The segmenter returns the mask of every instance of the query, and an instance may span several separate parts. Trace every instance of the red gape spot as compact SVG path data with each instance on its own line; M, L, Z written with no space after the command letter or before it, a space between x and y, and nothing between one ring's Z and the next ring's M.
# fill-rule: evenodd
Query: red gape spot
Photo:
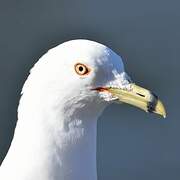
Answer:
M108 91L108 88L104 87L98 87L91 90L95 90L101 92Z

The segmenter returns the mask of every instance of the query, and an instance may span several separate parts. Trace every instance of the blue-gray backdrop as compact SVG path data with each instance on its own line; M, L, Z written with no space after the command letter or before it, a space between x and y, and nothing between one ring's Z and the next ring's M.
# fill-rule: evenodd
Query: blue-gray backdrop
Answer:
M148 114L127 105L118 106L113 104L105 110L98 123L98 148L97 152L98 172L98 180L117 180L121 179L126 180L167 180L171 179L176 180L180 179L180 118L179 114L180 88L179 74L180 64L180 4L179 0L81 0L72 1L66 0L0 0L0 113L0 161L2 161L7 151L11 141L17 117L16 112L21 89L31 67L48 49L57 45L67 40L79 38L85 38L98 41L110 47L123 57L126 68L133 80L157 93L166 105L168 116L166 119L161 119L157 116Z

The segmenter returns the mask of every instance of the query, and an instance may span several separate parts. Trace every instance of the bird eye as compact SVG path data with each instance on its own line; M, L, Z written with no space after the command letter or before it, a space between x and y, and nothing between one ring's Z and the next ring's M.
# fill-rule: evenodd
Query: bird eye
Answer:
M77 63L77 65L76 63L74 67L77 74L83 76L81 75L85 75L89 74L90 70L87 66L81 63Z

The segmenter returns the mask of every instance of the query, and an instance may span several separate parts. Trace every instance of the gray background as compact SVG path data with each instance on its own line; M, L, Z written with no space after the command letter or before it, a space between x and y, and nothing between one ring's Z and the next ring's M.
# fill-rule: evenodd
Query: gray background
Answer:
M0 0L0 92L0 161L2 161L7 151L11 141L16 121L16 111L21 89L31 67L48 49L67 40L78 38L85 38L98 41L107 45L123 57L126 68L134 81L152 90L159 95L165 104L169 115L166 119L162 119L157 116L145 113L135 108L125 105L120 106L116 105L109 106L101 117L98 124L98 153L97 157L98 165L98 176L99 180L117 180L121 179L126 180L159 180L180 179L180 130L179 103L180 97L179 92L180 84L179 80L180 56L180 4L178 0L112 0L101 0L97 1L93 0L78 0L74 1L62 0Z

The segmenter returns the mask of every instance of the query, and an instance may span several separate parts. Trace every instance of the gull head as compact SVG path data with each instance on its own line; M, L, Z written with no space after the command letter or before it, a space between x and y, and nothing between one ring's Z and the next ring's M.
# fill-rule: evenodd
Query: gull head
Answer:
M165 109L159 98L154 93L139 86L132 82L130 78L125 71L122 58L109 48L99 43L87 40L71 40L60 45L50 50L39 60L31 71L31 74L25 84L23 90L23 92L29 91L35 95L36 103L41 102L45 108L50 106L55 109L63 106L63 111L71 115L81 111L81 116L89 116L87 115L95 116L101 113L104 108L109 104L113 102L121 102L130 104L148 112L151 112L159 114L165 117L166 115Z
M64 43L50 50L44 55L40 59L33 67L23 87L22 95L18 109L18 121L11 147L0 169L0 179L13 179L22 180L27 179L60 180L80 180L84 179L89 180L97 180L96 165L96 128L98 117L107 105L116 102L127 103L148 112L156 113L165 117L166 115L165 109L162 103L156 95L150 91L139 86L132 82L130 78L125 71L122 58L109 48L99 43L87 40L73 40Z

